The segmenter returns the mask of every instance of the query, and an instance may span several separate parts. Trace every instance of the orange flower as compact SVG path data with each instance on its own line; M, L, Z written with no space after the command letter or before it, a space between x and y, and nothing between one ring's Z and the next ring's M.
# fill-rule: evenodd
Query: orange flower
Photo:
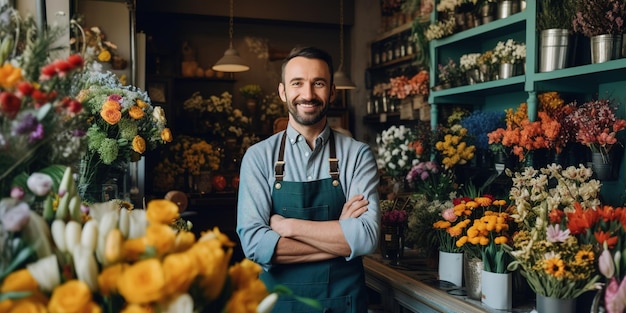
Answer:
M575 202L573 205L575 209L573 213L567 213L567 218L568 222L567 226L570 231L573 235L583 234L596 223L600 216L596 210L590 209L583 209L581 204L579 202Z
M162 132L161 133L161 139L166 142L172 142L173 138L171 131L169 128L164 128Z
M136 135L133 139L132 143L132 147L134 151L141 154L145 152L146 148L146 144L145 139L138 135Z
M131 106L129 109L129 116L134 119L137 120L138 120L144 117L145 114L143 110L138 106Z
M103 110L107 109L111 109L120 111L122 110L122 106L121 105L118 101L112 100L106 100L102 107Z
M117 286L120 293L128 303L139 304L160 300L163 296L163 291L165 284L164 272L160 260L153 258L139 261L128 268L122 274L118 280Z
M100 113L101 116L108 124L113 125L117 124L121 119L122 115L121 111L115 109L109 108L103 108Z
M617 243L620 237L616 236L610 236L613 235L609 232L600 231L596 231L595 233L594 231L594 236L599 244L602 245L606 242L609 249L613 249Z
M67 313L92 312L86 310L95 304L91 303L92 297L91 292L86 283L78 280L71 280L54 289L48 307L50 313Z

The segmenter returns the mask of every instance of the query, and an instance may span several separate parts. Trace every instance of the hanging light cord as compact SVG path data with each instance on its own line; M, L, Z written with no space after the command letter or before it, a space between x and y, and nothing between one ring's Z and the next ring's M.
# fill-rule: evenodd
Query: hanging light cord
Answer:
M344 26L343 0L340 0L340 61L338 69L338 72L342 70L344 55L344 48L343 44L344 38L344 29L343 24Z
M230 9L229 22L229 48L232 49L233 47L232 38L233 40L233 24L234 26L233 19L234 12L233 5L233 0L230 0L230 4L229 11Z

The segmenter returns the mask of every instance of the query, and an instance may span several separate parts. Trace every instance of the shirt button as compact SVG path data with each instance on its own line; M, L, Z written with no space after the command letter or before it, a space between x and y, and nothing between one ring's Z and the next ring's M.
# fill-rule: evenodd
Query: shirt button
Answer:
M308 180L312 180L312 176L308 176L307 178Z
M305 152L305 156L308 157L309 155L309 153L307 152Z

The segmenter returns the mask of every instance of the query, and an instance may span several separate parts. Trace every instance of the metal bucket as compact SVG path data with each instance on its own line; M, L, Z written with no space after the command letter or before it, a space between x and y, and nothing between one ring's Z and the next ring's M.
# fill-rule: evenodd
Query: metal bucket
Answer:
M547 72L565 68L568 60L569 31L566 29L546 29L541 32L541 42L540 65L540 72Z
M620 58L621 57L622 41L622 35L599 35L591 37L591 59L592 63L601 63Z
M519 0L499 0L498 3L497 19L502 19L519 12L520 10L520 5Z

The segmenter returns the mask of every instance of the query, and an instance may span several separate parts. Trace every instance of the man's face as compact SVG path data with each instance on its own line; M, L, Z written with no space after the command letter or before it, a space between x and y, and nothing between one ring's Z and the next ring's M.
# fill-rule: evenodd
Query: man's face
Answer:
M310 59L302 57L297 57L292 59L286 64L283 75L284 82L279 85L279 93L282 100L286 101L289 112L293 119L298 123L302 125L314 125L325 120L326 113L330 102L334 100L335 94L335 88L330 84L331 75L325 62L317 59Z

